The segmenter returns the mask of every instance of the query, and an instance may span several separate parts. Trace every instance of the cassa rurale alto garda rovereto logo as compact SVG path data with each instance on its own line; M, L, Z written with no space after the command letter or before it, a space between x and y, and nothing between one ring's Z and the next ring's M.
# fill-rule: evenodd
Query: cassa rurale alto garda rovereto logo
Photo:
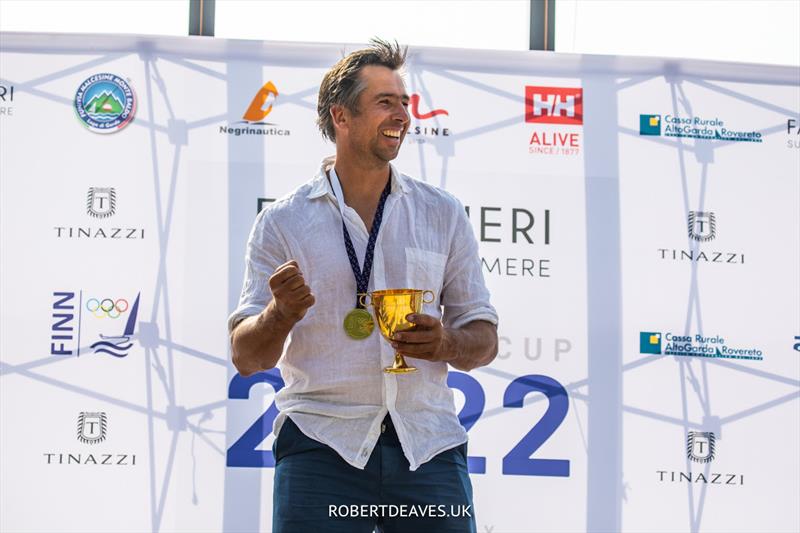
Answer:
M665 114L639 114L639 136L659 136L688 138L734 142L744 142L763 143L762 133L754 130L747 130L733 129L724 121L718 117L710 118L699 116L680 116L676 114L669 113Z
M639 353L649 355L664 355L751 360L763 360L764 355L761 350L753 347L746 347L742 348L731 346L721 335L683 334L677 334L673 332L647 331L641 331L639 339Z

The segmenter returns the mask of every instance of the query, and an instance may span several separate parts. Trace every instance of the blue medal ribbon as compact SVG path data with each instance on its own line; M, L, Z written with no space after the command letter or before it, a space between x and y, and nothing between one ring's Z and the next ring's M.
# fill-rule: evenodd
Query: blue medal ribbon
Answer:
M356 308L365 308L359 300L359 294L367 292L373 261L375 245L382 221L383 213L386 201L391 191L391 176L381 194L370 232L365 255L363 271L359 266L358 258L344 220L344 203L343 194L335 170L331 168L330 173L342 216L342 224L345 247L357 285L356 296Z

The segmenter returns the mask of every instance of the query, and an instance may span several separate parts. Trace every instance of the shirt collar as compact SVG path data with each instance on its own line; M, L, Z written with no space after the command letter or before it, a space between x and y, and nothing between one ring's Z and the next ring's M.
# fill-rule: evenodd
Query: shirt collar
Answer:
M332 200L335 196L332 188L325 172L335 164L335 156L330 156L323 159L319 169L315 177L312 181L311 189L306 198L313 199L328 195ZM406 179L390 162L391 184L391 193L402 194L409 192L409 187Z

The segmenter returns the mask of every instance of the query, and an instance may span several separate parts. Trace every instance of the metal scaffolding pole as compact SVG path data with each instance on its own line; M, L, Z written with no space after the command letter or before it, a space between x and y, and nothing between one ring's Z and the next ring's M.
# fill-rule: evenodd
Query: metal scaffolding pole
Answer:
M215 4L215 0L189 0L189 35L210 36L214 37Z
M530 0L530 31L529 50L535 50L554 51L555 15L555 8L556 0Z

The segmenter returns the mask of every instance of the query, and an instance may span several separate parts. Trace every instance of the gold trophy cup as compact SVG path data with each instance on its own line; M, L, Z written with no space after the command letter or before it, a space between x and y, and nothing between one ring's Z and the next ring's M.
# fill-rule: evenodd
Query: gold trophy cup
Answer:
M435 294L430 290L408 289L387 289L361 295L362 303L366 295L370 297L369 305L373 307L379 328L384 338L391 341L395 333L411 329L416 325L405 319L408 314L421 312L422 303L433 303ZM417 371L415 367L408 366L402 354L395 352L393 365L383 370L388 373L407 373ZM430 301L424 298L429 295Z

